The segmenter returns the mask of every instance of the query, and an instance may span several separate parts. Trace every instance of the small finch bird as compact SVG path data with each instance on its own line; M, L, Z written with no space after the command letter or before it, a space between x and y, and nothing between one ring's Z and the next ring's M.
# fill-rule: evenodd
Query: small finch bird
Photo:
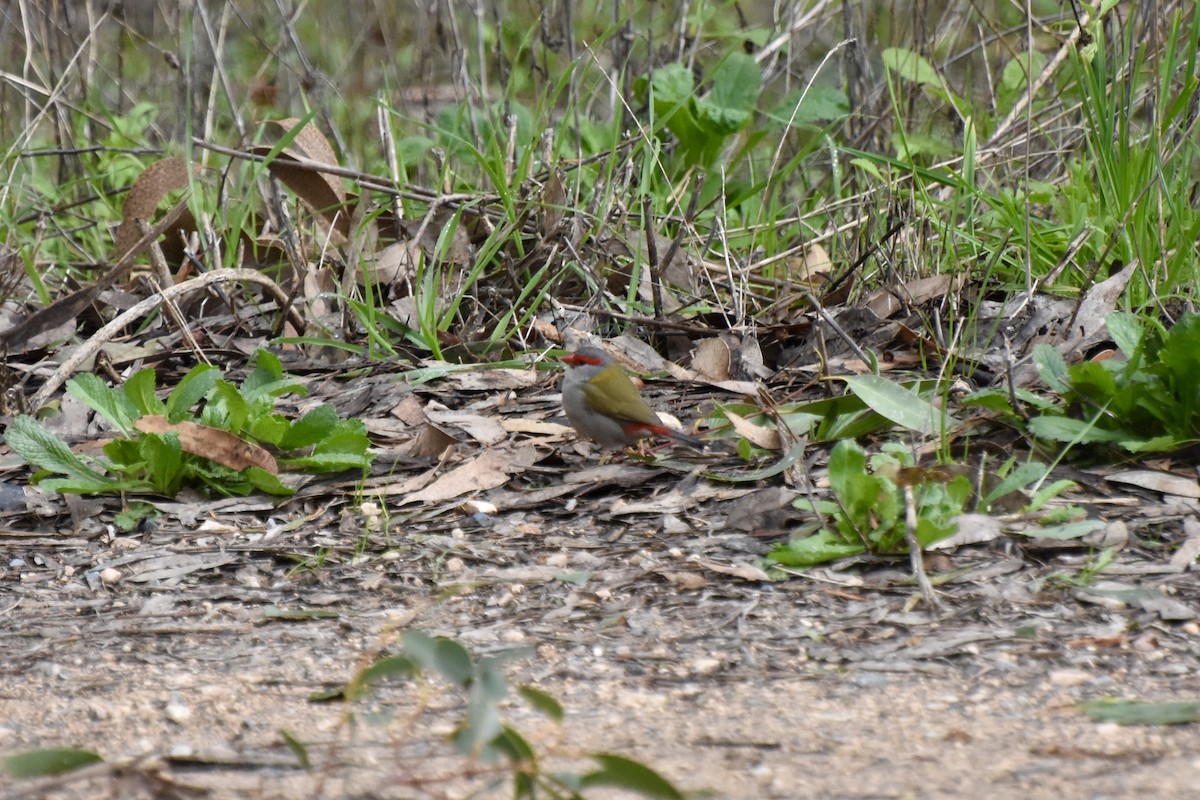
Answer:
M647 437L665 437L698 449L703 447L702 441L667 427L645 400L624 370L599 348L583 347L560 360L568 366L562 382L562 401L566 416L577 432L607 448L621 448L630 446Z

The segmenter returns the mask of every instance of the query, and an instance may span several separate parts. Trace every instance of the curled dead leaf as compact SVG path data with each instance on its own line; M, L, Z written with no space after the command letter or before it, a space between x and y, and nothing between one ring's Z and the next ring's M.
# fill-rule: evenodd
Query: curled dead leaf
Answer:
M135 180L125 200L122 215L122 221L116 232L113 253L114 261L120 260L143 235L139 224L151 220L158 205L170 192L187 188L191 170L188 163L183 157L176 156L163 159L149 165ZM186 230L189 222L194 229L194 222L188 213L185 219L182 215L175 225Z
M271 120L259 123L275 142L251 146L248 151L265 157L274 152L276 144L290 136L290 140L266 166L271 174L291 189L309 209L320 215L323 220L344 239L349 236L351 212L349 199L342 178L337 175L302 166L300 162L305 161L337 166L337 157L323 133L310 122L297 129L302 121L294 118Z

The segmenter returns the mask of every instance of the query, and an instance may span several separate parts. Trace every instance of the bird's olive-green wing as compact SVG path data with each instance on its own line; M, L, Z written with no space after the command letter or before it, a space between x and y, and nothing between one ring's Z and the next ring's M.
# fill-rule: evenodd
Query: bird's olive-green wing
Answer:
M583 384L583 391L588 404L594 411L617 419L648 424L661 424L659 418L641 396L629 378L619 367L612 365L602 371L589 381Z

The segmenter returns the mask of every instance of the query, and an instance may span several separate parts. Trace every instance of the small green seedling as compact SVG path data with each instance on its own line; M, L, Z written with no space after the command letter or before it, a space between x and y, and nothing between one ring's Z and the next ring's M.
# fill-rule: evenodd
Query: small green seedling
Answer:
M591 788L619 788L650 799L681 800L685 794L652 768L636 760L611 753L589 753L597 767L582 773L549 772L543 769L533 743L505 718L505 712L515 702L504 668L507 662L524 655L523 650L477 657L457 641L444 637L433 637L411 628L400 635L400 652L378 658L338 689L309 697L313 702L360 701L391 683L417 681L429 683L436 679L464 694L463 714L450 735L451 744L462 757L485 764L501 764L511 775L513 798L561 798L565 800L583 800ZM535 711L558 723L566 714L559 700L534 686L522 685L515 690L521 700ZM304 764L310 759L301 741L288 734L289 745Z

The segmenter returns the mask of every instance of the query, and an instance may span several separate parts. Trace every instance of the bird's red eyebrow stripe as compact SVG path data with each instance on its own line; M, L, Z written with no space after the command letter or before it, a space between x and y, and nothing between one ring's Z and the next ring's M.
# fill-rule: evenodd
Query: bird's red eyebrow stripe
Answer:
M562 362L574 365L588 364L591 365L597 365L601 364L601 360L599 358L588 356L584 356L577 354L571 354L560 359Z

